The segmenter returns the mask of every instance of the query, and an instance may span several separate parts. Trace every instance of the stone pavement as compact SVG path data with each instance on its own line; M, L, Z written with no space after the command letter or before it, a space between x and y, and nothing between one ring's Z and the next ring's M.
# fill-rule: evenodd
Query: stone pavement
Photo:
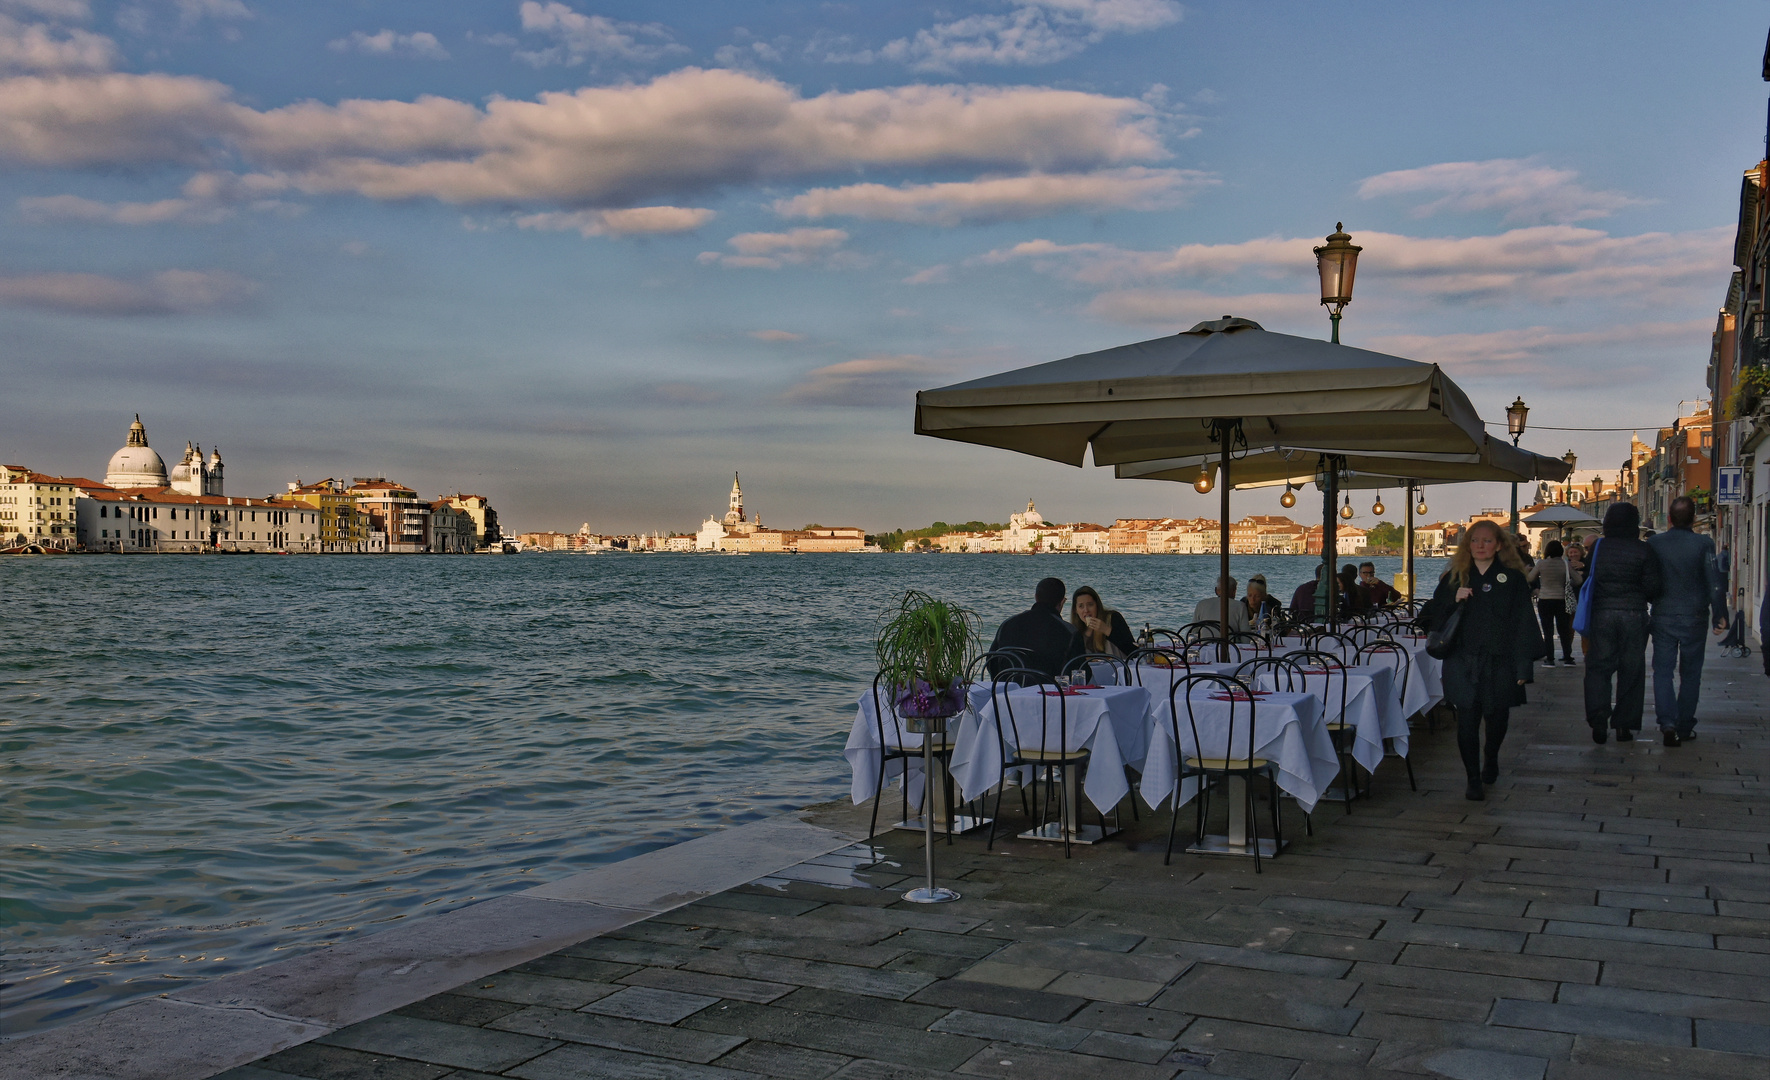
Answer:
M1379 770L1373 798L1352 811L1323 804L1308 838L1292 806L1286 828L1293 845L1259 875L1243 860L1178 855L1164 868L1165 810L1065 862L1061 847L1009 839L987 852L980 832L938 850L943 881L964 893L961 902L926 908L899 901L920 863L919 837L899 832L665 913L224 1073L225 1080L480 1080L487 1077L724 1080L765 1077L913 1080L950 1075L1038 1078L1219 1076L1263 1080L1448 1077L1469 1080L1770 1077L1770 739L1763 718L1770 688L1757 659L1727 660L1710 653L1698 741L1673 750L1648 740L1594 747L1579 713L1581 668L1543 670L1514 720L1498 783L1485 803L1468 803L1449 726L1415 738L1416 794L1396 761Z

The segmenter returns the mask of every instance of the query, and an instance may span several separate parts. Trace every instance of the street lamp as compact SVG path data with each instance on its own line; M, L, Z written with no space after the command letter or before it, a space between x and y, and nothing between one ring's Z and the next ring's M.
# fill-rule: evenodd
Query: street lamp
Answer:
M1321 290L1321 304L1330 307L1330 318L1332 329L1331 343L1339 344L1339 325L1343 308L1351 301L1358 254L1362 251L1361 247L1350 243L1351 237L1343 231L1343 223L1337 222L1335 232L1326 238L1326 244L1313 249L1318 261Z
M1568 495L1574 485L1573 473L1577 464L1577 456L1570 448L1561 459L1568 466L1569 472L1567 481L1564 485L1563 496L1564 503L1568 501Z
M1529 409L1519 395L1506 410L1508 432L1515 448L1526 429L1526 421ZM1517 501L1517 482L1511 484L1511 503L1509 531L1515 535L1518 529L1519 519Z

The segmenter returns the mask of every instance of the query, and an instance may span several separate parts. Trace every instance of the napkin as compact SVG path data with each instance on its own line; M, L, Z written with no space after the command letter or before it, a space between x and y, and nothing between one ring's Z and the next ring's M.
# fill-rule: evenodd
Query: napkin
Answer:
M1103 687L1097 684L1074 684L1069 689L1077 691L1102 689Z
M1259 696L1265 696L1267 692L1261 691L1255 691L1252 696L1246 696L1239 694L1211 694L1209 699L1214 700L1223 701L1246 702L1253 701Z
M1064 697L1075 696L1081 696L1080 688L1067 688L1062 690L1046 690L1040 692L1045 696L1060 696Z

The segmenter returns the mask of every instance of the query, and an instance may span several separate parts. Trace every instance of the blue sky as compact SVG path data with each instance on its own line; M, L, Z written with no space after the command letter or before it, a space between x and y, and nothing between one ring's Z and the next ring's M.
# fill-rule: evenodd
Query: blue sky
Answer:
M687 529L722 505L733 468L767 524L848 523L877 528L1006 515L1030 496L1059 520L1215 513L1215 497L911 435L913 390L1167 333L1231 312L1287 332L1326 336L1309 249L1342 220L1365 250L1343 340L1445 365L1491 420L1522 393L1538 426L1658 425L1702 395L1709 331L1727 285L1740 173L1763 156L1762 4L1171 3L1167 0L987 0L976 4L264 3L257 0L0 0L0 459L49 471L98 476L138 410L162 453L219 443L233 492L263 494L294 478L388 474L429 492L480 491L518 528ZM1629 435L1542 431L1526 444L1614 471ZM1505 489L1466 485L1433 494L1433 517L1503 503ZM1263 493L1238 497L1237 512L1277 508Z

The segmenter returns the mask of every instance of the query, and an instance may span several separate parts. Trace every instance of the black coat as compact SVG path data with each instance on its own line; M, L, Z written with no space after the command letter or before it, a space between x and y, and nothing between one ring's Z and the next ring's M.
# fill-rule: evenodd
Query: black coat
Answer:
M1031 609L1004 620L991 644L990 649L1015 648L1028 650L1028 654L1012 664L993 657L988 666L992 676L1009 667L1024 667L1031 668L1054 678L1064 671L1069 661L1082 654L1081 637L1053 608L1035 604Z
M1136 642L1128 623L1119 612L1109 610L1106 615L1111 627L1108 638L1111 644L1119 650L1120 655L1127 656L1136 649ZM1080 640L1080 647L1083 652L1090 651L1089 636L1085 627L1075 628Z
M1523 689L1517 682L1531 677L1533 661L1545 653L1526 573L1507 566L1496 558L1484 575L1471 567L1469 586L1474 594L1462 603L1463 615L1451 655L1445 659L1443 679L1446 699L1455 707L1490 713L1523 702ZM1460 586L1454 574L1446 573L1420 616L1427 628L1440 629L1459 606L1455 596Z
M1630 537L1606 537L1600 539L1587 559L1587 579L1596 590L1591 600L1593 610L1621 610L1645 614L1649 602L1659 596L1663 586L1663 577L1658 556L1646 542Z

